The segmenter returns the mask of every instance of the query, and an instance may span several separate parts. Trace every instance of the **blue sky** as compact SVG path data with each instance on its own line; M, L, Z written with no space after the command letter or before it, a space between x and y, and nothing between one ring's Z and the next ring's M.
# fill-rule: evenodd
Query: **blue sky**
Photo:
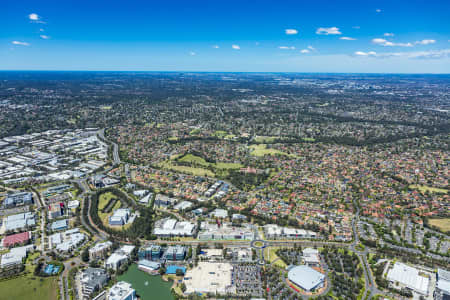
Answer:
M168 71L329 72L424 73L450 73L450 1L443 0L337 1L281 1L212 0L204 1L163 1L111 0L17 1L7 0L0 3L0 69L7 70L131 70Z

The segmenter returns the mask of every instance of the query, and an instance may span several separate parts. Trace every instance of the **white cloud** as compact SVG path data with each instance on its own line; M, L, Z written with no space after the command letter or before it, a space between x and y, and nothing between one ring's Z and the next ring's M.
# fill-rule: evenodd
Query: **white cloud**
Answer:
M39 36L43 39L50 39L50 36L46 35L41 35Z
M45 30L42 28L39 29L40 32L44 32Z
M294 35L298 34L298 30L294 29L285 29L285 33L288 35Z
M434 44L436 41L432 39L425 39L423 40L414 42L416 43L414 44L426 45L430 44Z
M28 15L29 19L32 21L36 21L40 20L40 16L35 13L32 13Z
M392 37L395 35L392 33L384 33L384 36L387 37Z
M192 51L190 52L189 53L190 56L195 56L196 54L196 53Z
M356 38L348 37L340 37L341 40L347 40L351 41L356 40Z
M366 52L360 51L356 51L354 54L358 56L375 56L377 55L376 52L372 51Z
M323 35L337 35L342 34L339 30L339 28L335 27L323 28L321 27L316 30L316 34Z
M240 46L238 45L232 45L232 49L239 50L240 50Z
M310 44L307 48L310 50L315 51L317 50L312 46Z
M293 46L279 46L279 49L286 50L295 50L295 47Z
M30 46L30 44L26 42L18 41L12 41L12 44L17 45L26 46Z
M373 51L367 52L358 51L353 54L360 56L370 56L383 59L384 58L393 58L398 57L396 58L419 59L435 59L450 58L450 49L444 49L440 50L419 51L409 52L399 52L377 53Z
M307 49L302 49L300 52L304 54L308 53L311 51Z
M372 43L379 45L386 46L390 46L407 47L411 47L414 45L410 43L395 43L385 40L387 39L378 38L374 38L373 40L372 38Z
M374 10L378 13L379 13L383 10L379 9Z
M213 45L212 48L217 49L221 48L217 45Z

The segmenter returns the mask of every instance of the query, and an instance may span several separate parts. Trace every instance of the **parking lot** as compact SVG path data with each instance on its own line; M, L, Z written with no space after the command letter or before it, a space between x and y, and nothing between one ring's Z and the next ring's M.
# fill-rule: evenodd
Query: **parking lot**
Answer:
M234 265L232 273L232 284L235 284L236 288L236 293L239 295L251 295L257 297L261 297L263 293L262 289L261 276L261 267L257 265L242 265Z

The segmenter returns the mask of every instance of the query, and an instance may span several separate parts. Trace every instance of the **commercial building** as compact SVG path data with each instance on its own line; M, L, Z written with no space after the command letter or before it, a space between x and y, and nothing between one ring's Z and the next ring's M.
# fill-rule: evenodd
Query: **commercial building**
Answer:
M193 203L188 201L183 201L174 206L174 209L177 210L182 211L187 209L193 206Z
M22 213L14 215L11 215L5 218L4 217L5 229L6 231L23 230L21 229L29 228L35 226L35 216L32 212L28 212L26 213Z
M160 269L160 263L152 261L151 261L144 259L140 259L138 263L138 269L151 274L157 274L159 269Z
M127 208L122 208L115 210L112 216L109 217L109 224L112 225L120 226L124 225L128 222L131 212L131 210Z
M306 248L302 251L303 255L302 257L306 265L311 266L318 266L320 263L319 255L319 251L316 249L310 248Z
M69 252L75 249L82 244L82 243L86 238L85 234L79 232L78 228L73 229L64 232L59 232L49 236L49 249L55 249L60 252Z
M104 242L95 244L94 246L89 249L89 258L92 260L102 259L107 256L106 255L108 251L112 246L112 242L108 241Z
M28 192L21 192L19 193L11 194L7 196L5 200L3 201L3 205L5 208L9 208L24 205L28 205L33 203L32 193Z
M159 260L161 257L163 253L161 246L157 245L148 245L141 247L138 252L138 256L140 259L153 260L151 261Z
M446 270L440 269L439 268L436 274L436 288L434 294L434 299L437 300L449 300L450 298L450 272Z
M153 231L154 234L159 237L166 237L181 236L190 237L194 235L196 226L194 223L186 222L179 222L175 219L167 218L165 219L159 220L155 223L155 227Z
M110 288L107 294L106 300L136 300L137 298L135 290L132 288L131 284L128 283L123 281L120 281Z
M52 231L56 231L65 230L68 228L68 220L66 219L62 219L64 220L59 220L52 223L51 222L50 228Z
M48 206L48 215L50 220L53 219L60 217L64 215L64 203L62 202L55 202L57 203L53 203Z
M105 263L105 267L108 269L112 269L115 270L119 269L121 265L125 264L128 260L128 256L125 256L127 255L117 253L113 253L106 261Z
M427 295L428 293L429 282L430 280L428 277L424 276L425 272L421 272L415 268L399 262L396 262L393 267L393 268L388 271L387 275L387 279L392 282L400 284L404 287L423 295Z
M185 257L187 252L187 248L185 246L177 245L175 246L169 246L165 252L163 256L163 259L166 260L177 261L184 260Z
M19 245L24 245L28 243L31 238L31 232L22 232L24 233L20 233L7 236L2 240L2 243L3 247L13 247Z
M299 288L305 291L310 292L318 289L323 286L325 279L325 275L305 265L301 265L299 266L295 266L291 268L288 272L288 278L290 282L294 288Z
M217 208L209 214L211 215L210 216L214 218L227 218L228 216L228 211L224 209L221 209Z
M165 195L161 194L157 194L155 198L154 205L158 207L167 207L172 206L179 201L175 198L171 198Z
M28 252L33 250L34 249L34 245L27 245L29 246L25 246L14 248L12 248L9 253L4 254L1 256L0 267L2 268L6 268L21 264L23 263L23 259L26 257Z
M208 223L206 222L202 222L200 228L201 229L198 235L199 240L254 240L254 231L248 226L236 227L229 223L225 223L221 225Z
M283 238L288 239L311 238L317 238L317 233L308 230L292 228L285 227L281 227L275 224L268 224L264 226L263 225L264 229L265 238L270 239L278 239Z
M99 290L106 285L109 279L109 276L106 270L99 268L88 268L80 272L80 282L82 294L82 299L85 300L91 299L91 295L95 292Z

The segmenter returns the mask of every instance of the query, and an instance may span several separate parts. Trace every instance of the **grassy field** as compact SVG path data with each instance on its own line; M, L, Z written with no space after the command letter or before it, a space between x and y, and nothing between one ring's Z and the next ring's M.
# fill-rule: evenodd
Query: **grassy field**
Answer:
M278 140L278 137L268 136L256 136L254 139L255 142L258 143L273 143L277 138Z
M438 227L441 231L446 232L450 232L450 218L437 218L435 219L429 219L429 223L430 225Z
M33 273L35 267L32 263L34 259L38 257L40 253L34 253L29 255L25 268L26 275L15 278L10 280L0 281L0 299L15 299L19 300L24 299L42 299L55 300L57 299L58 283L58 277L48 277L46 278L34 276Z
M270 264L271 263L277 259L279 259L273 264L276 266L278 266L282 268L286 268L287 266L285 262L280 258L277 256L276 251L280 248L276 247L269 247L264 249L265 253L264 252L266 260L268 260Z
M184 166L179 166L175 165L170 162L164 162L159 165L164 169L166 169L179 172L191 174L198 176L205 176L214 177L214 173L211 171L206 169Z
M283 152L276 149L267 149L267 145L263 144L260 144L256 145L251 145L250 148L252 149L251 154L252 155L256 156L273 155L284 155L289 156L289 154Z
M448 190L447 189L437 188L420 185L410 185L409 188L412 189L416 189L423 193L427 191L431 193L436 193L447 194L448 192Z
M98 208L99 211L103 209L109 202L112 198L116 198L116 196L110 192L108 192L100 195L99 199Z

